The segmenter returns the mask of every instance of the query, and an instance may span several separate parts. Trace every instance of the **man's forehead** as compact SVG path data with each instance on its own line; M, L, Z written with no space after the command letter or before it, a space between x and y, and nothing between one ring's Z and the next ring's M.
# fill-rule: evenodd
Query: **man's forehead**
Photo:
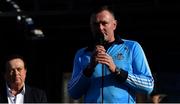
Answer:
M24 65L24 63L21 59L17 58L18 59L13 59L8 62L10 65Z
M102 10L104 11L98 12L98 13L93 15L92 18L95 20L101 18L114 18L112 14L108 11L106 10Z

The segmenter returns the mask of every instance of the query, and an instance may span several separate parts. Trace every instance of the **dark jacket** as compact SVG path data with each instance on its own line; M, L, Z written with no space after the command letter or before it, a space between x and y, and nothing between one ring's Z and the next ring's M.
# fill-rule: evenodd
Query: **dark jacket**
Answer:
M45 92L44 91L37 88L31 87L27 85L25 85L25 92L24 99L24 103L46 103L47 102L47 98ZM7 96L6 88L5 83L4 85L0 87L0 103L8 103Z

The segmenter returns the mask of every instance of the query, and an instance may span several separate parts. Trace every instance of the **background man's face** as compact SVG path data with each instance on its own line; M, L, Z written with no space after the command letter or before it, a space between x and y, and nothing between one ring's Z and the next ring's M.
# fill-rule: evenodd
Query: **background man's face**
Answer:
M19 85L17 86L21 85L19 86L23 85L26 77L26 70L24 64L24 63L21 59L17 58L15 59L13 59L8 62L6 71L5 76L6 79L9 84L14 85Z

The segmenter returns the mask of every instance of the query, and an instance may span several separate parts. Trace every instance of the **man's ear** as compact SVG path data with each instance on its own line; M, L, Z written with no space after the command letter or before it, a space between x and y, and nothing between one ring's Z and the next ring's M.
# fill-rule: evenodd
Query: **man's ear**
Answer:
M115 30L117 26L117 20L115 20L113 21L114 29Z
M25 72L27 73L27 68L25 68Z

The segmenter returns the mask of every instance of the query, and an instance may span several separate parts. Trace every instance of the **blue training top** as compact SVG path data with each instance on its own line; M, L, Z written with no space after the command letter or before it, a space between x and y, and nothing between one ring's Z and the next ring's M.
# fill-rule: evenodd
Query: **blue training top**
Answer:
M87 66L90 62L92 53L91 51L87 51L86 52L87 48L83 48L78 51L77 52L75 56L72 77L69 82L68 85L68 92L69 94L72 98L77 99L84 95L84 102L89 103L98 103L102 102L107 103L135 103L136 101L135 96L135 92L140 92L149 94L152 92L154 85L154 81L146 58L143 50L139 43L135 41L122 39L123 43L119 44L115 43L108 47L107 52L113 59L114 62L120 71L121 75L117 77L117 76L110 72L107 66L106 65L98 64L95 68L95 70L90 78L85 76L83 73L83 71ZM104 71L104 80L102 84L102 81L102 68Z

